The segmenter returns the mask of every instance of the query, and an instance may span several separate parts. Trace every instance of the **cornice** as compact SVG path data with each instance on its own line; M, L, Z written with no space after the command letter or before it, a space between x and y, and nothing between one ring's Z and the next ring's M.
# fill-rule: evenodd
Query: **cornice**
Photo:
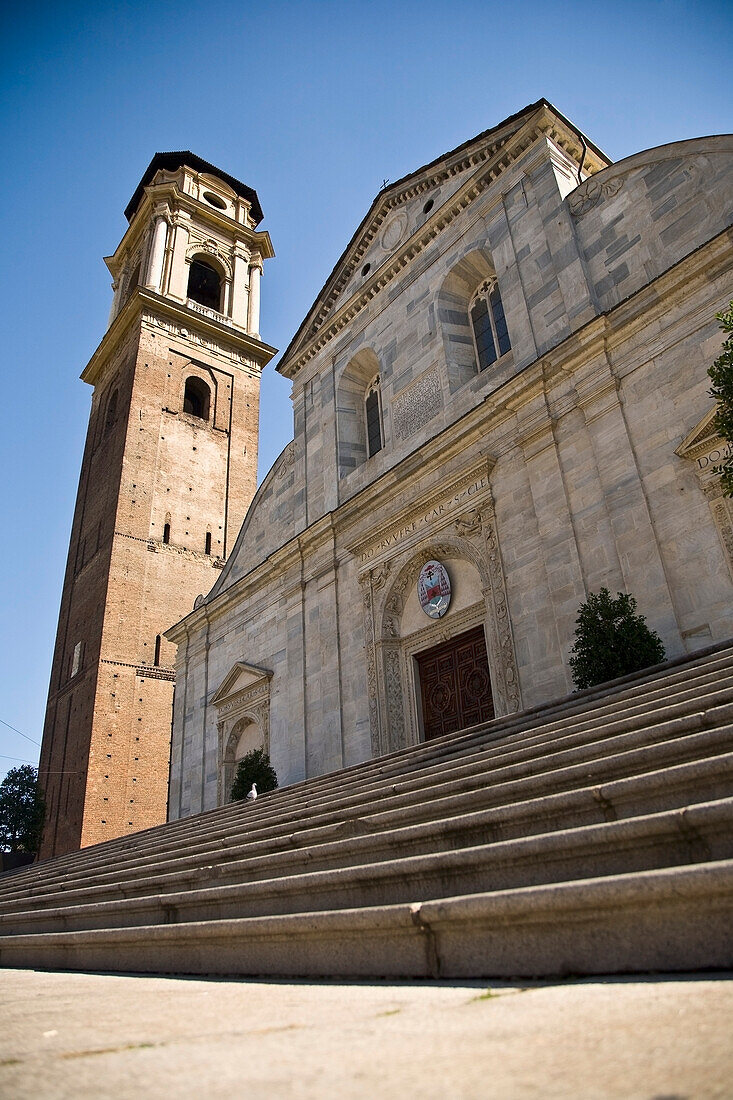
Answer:
M683 458L694 460L704 455L715 446L721 444L723 441L716 427L717 403L712 407L678 446L675 450L675 454Z
M353 556L359 556L368 548L380 543L388 533L409 525L417 518L432 511L445 501L461 494L462 490L471 485L477 478L484 477L488 479L495 464L495 460L492 456L482 455L467 468L463 468L459 473L418 496L408 506L397 511L389 511L390 496L383 494L380 501L383 511L388 511L388 517L378 524L371 527L367 535L358 536L344 546ZM349 520L337 515L337 528L342 534ZM456 516L447 514L445 522L451 522ZM488 495L490 491L488 485L481 497ZM395 496L400 490L400 486L395 486ZM358 519L364 520L363 513ZM438 525L430 530L437 530Z
M219 321L196 312L182 303L178 303L147 288L138 285L108 329L81 375L82 380L92 385L96 384L105 365L117 347L128 334L135 323L142 324L146 312L166 318L180 325L183 330L192 331L219 345L225 353L237 352L258 364L261 370L276 353L276 349L248 334L237 326Z

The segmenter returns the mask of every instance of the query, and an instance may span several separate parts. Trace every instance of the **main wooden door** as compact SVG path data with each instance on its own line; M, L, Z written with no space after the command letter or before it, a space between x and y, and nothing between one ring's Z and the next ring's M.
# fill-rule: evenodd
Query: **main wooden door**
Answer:
M483 628L478 627L417 655L422 708L424 736L426 741L495 717L486 647Z

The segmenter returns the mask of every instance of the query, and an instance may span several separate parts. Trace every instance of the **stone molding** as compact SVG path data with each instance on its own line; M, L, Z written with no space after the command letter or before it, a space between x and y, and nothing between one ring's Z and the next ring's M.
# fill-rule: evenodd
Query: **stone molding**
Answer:
M185 251L186 260L190 261L197 255L208 254L214 257L223 267L226 279L231 281L233 275L231 261L229 252L224 250L218 242L212 238L204 238L192 232L190 242Z
M351 256L342 265L338 276L326 293L316 313L292 349L287 349L277 369L292 379L333 338L386 286L462 213L465 208L487 189L538 140L549 139L575 157L578 137L544 106L515 130L486 145L466 151L461 158L445 161L428 177L411 181L403 190L389 192L372 216ZM390 261L381 264L369 280L334 314L334 308L366 252L395 208L415 196L472 167L477 169L457 192L449 197L393 254ZM604 167L592 154L587 161L589 169ZM287 371L281 370L287 361Z
M395 533L403 533L407 542L418 542L438 526L448 525L461 510L475 499L477 503L489 493L489 476L494 464L493 460L485 457L479 464L424 494L408 508L392 516L379 527L372 527L367 538L350 541L347 548L364 565L368 563L373 566L385 552L403 548L394 538Z

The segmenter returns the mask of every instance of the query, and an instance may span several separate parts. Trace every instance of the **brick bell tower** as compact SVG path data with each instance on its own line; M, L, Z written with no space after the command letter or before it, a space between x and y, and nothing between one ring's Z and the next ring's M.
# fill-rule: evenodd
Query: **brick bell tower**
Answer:
M191 610L196 596L212 588L256 489L260 374L276 351L259 338L259 291L263 260L274 255L268 233L256 230L263 215L255 191L189 152L156 153L124 213L130 225L114 255L105 260L113 277L114 298L107 333L80 377L94 387L59 618L39 770L48 810L40 858L58 855L161 823L166 817L175 647L164 639L164 631Z

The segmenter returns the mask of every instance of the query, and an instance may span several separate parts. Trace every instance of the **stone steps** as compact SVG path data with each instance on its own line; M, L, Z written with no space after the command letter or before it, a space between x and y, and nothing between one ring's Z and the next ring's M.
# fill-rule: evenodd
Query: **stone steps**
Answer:
M729 660L728 675L719 670L688 687L683 695L660 694L668 704L650 714L648 706L642 715L625 713L619 700L619 715L599 727L597 719L544 723L493 739L478 750L472 740L466 753L437 761L431 767L402 772L397 783L385 786L384 774L365 774L357 785L339 782L341 773L278 791L275 800L267 797L258 800L254 835L277 827L291 832L294 824L301 824L306 809L310 823L329 821L329 813L338 819L376 810L367 797L371 794L377 804L400 806L409 802L413 792L433 788L432 797L441 798L440 783L454 784L464 790L476 785L476 776L483 776L490 761L494 764L493 778L507 780L506 768L512 763L518 766L551 740L555 752L544 757L540 768L557 767L561 761L559 753L586 743L600 728L605 741L594 743L590 756L607 755L612 737L631 731L639 744L643 743L643 729L651 730L655 741L676 733L675 720L688 730L718 723L726 714L718 708L733 701L733 671ZM68 857L44 864L46 885L90 874L107 864L108 872L118 879L128 864L136 874L144 874L148 865L161 862L166 852L179 853L184 842L189 862L230 848L232 826L251 828L253 807L241 803L196 818L187 823L176 823L127 838L123 849L115 842L82 851L68 865ZM0 898L28 889L28 876L16 876L0 890ZM192 830L196 840L185 842ZM626 744L631 749L633 738Z
M0 938L0 966L117 972L352 978L442 978L578 976L583 974L724 969L731 967L730 921L733 904L733 860L684 867L632 873L587 880L396 905L300 914L5 937Z
M409 777L401 784L390 784L387 793L377 794L370 785L361 797L353 796L267 815L261 814L261 804L243 806L237 834L229 824L223 833L172 851L169 846L121 854L110 864L86 866L83 876L84 887L146 878L151 874L231 860L256 841L275 847L304 847L313 828L359 833L364 817L380 815L378 826L385 827L385 813L404 824L440 819L462 810L483 808L605 782L714 755L733 747L733 728L723 720L733 717L733 706L729 704L681 717L646 729L628 731L604 740L561 748L537 756L525 747L487 756L483 767L480 759L447 771L436 767L419 782ZM0 895L0 913L7 902L35 891L39 896L74 887L81 875L77 874L34 884L14 882Z
M490 840L501 839L630 816L648 809L670 809L688 804L694 794L698 802L722 797L733 790L733 725L594 759L591 776L585 760L535 776L524 774L512 780L499 772L456 794L451 783L438 788L439 797L427 802L411 791L411 801L395 796L365 803L359 816L348 818L314 813L294 832L290 822L252 830L245 839L234 838L227 847L171 857L164 853L152 863L126 864L113 871L90 871L79 886L75 881L21 887L11 896L0 897L0 915L16 910L21 899L32 896L49 906L63 900L71 905L90 891L97 900L195 885L207 880L226 882L261 877L273 863L288 868L290 873L348 862L357 851L365 862L386 858L393 846L425 845L425 850L440 850L473 843L482 830L490 830ZM655 762L662 766L651 772Z
M297 784L278 792L278 805L282 811L293 799L301 806L305 794L311 799L336 787L342 796L354 784L363 786L372 776L379 785L390 775L401 777L425 764L434 765L466 754L495 740L507 744L513 733L528 743L536 725L547 736L584 721L602 728L611 714L618 722L624 713L630 717L654 710L654 702L702 698L710 686L720 689L730 685L733 675L732 647L718 645L686 662L677 660L658 667L665 670L661 683L659 673L642 673L619 681L616 686L593 689L566 698L550 706L496 720L468 731L398 752L385 757ZM226 838L231 827L249 807L234 805L118 839L46 863L46 878L62 874L68 865L76 875L100 860L116 868L125 851L133 852L138 863L147 847L159 853L166 845L175 851L189 834L201 839L206 836ZM261 809L267 801L261 799L257 806Z
M733 965L730 926L733 873L733 647L728 645L529 711L274 792L251 804L239 803L37 865L0 884L0 963L9 966L50 966L158 972L365 976L504 976Z
M157 869L139 878L95 880L84 886L33 895L47 907L129 898L155 892L164 893L241 882L347 866L353 862L366 863L470 847L487 841L493 843L632 817L645 812L654 813L723 798L733 789L733 752L608 783L600 787L587 787L492 808L453 814L433 821L404 825L393 813L372 815L353 822L353 827L304 830L299 836L286 838L284 849L271 840L256 841L248 845L234 845L226 861L185 867L174 870ZM5 913L13 915L20 907L19 898L0 904L0 932Z
M59 931L215 920L384 905L463 894L582 879L700 861L733 858L733 798L661 813L461 849L340 867L214 887L78 905L36 908L18 912L0 919L0 933L8 923L16 933Z

